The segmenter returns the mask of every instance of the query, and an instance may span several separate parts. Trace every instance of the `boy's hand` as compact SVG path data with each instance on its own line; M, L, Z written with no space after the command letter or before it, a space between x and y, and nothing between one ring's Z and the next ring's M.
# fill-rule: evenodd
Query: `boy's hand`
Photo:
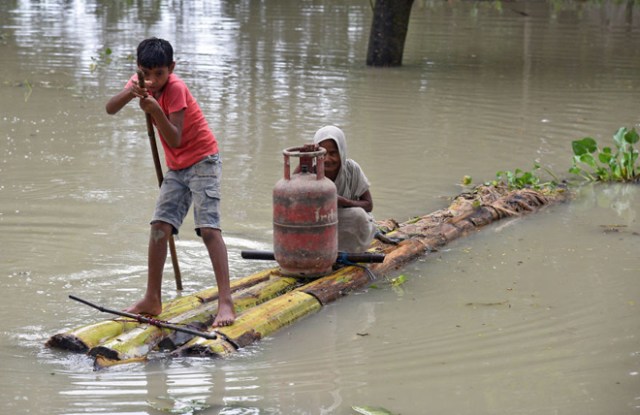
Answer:
M114 114L118 112L127 104L135 98L146 99L149 95L148 91L147 89L136 84L132 84L124 89L114 96L107 102L106 106L106 110L108 114Z
M161 110L159 104L155 98L152 95L148 94L140 97L139 105L142 110L146 113L152 114L159 109ZM143 90L146 91L146 89Z
M137 84L133 84L130 88L130 93L135 97L140 98L144 98L148 96L149 94L147 89L141 87Z

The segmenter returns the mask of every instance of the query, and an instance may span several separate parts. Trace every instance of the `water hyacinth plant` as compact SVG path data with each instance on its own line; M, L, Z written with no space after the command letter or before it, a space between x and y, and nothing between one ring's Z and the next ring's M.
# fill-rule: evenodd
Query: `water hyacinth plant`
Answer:
M625 127L620 127L613 137L616 148L615 153L611 147L604 147L600 150L595 139L588 137L571 142L574 154L573 165L569 170L570 173L575 174L589 181L621 182L637 180L640 178L640 167L636 164L638 160L638 151L634 146L640 138L634 127L630 130Z
M555 188L557 185L557 177L549 169L543 168L536 161L531 171L525 171L518 168L513 171L498 171L496 174L496 180L484 184L496 186L500 184L507 185L509 189L518 189L529 188L539 190L546 188ZM549 181L543 181L537 172L542 168L554 179Z

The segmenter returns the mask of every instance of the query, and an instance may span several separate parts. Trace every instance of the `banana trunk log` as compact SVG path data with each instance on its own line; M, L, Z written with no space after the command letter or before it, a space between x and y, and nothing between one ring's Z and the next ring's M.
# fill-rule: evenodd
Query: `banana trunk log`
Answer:
M369 265L368 270L360 266L349 266L341 268L327 276L310 282L282 277L277 268L261 272L233 282L234 302L238 317L232 326L208 330L217 334L216 340L180 335L168 330L119 319L83 327L51 338L47 345L77 351L88 351L96 358L95 364L98 368L120 363L144 360L149 351L158 347L172 349L176 355L225 356L262 338L318 310L323 306L352 291L367 286L371 279L389 274L406 264L433 251L466 234L505 217L516 216L532 212L552 202L563 201L569 196L563 189L545 192L526 189L512 191L503 186L481 186L456 197L448 208L399 224L393 220L379 222L379 228L398 243L374 241L371 251L385 253L385 262ZM181 298L199 297L184 307L168 303L160 317L173 323L190 324L201 327L210 325L218 304L207 304L217 297L217 291L206 291L206 301L196 295Z
M221 336L214 340L195 338L176 351L176 354L206 356L224 356L261 338L315 311L320 307L367 285L371 279L390 273L403 265L464 235L469 232L508 216L514 216L533 211L549 203L551 199L537 192L526 189L508 193L502 198L494 192L484 192L479 199L484 203L469 203L468 200L477 200L476 196L457 198L449 209L439 211L410 221L401 225L387 223L387 235L401 241L396 245L376 241L372 249L386 253L384 263L370 265L368 269L360 266L348 266L337 270L330 275L305 284L287 295L274 299L238 318L233 326L217 329ZM557 194L553 199L559 199L562 194Z
M425 216L419 217L399 225L391 220L383 223L387 236L400 241L396 246L374 241L374 249L385 253L385 261L380 264L374 264L369 267L372 273L378 276L384 275L403 266L407 263L434 251L454 240L503 218L519 216L536 211L550 203L564 202L570 195L562 188L544 192L529 189L509 190L505 187L481 186L475 189L473 193L465 193L455 198L449 208L437 211Z
M77 328L64 333L59 333L53 336L47 341L46 346L61 349L82 353L86 353L91 349L124 333L135 328L140 324L137 321L125 318L117 318L112 320L107 320ZM183 313L202 303L202 298L197 296L188 296L179 298L168 303L163 307L163 311L158 317L158 319L167 320ZM213 289L207 289L208 294ZM217 289L215 291L217 295Z
M149 324L141 324L127 332L89 350L89 355L96 358L95 367L100 368L117 364L128 363L143 360L148 353L158 347L164 350L172 350L192 339L194 335L187 333L179 332ZM234 293L234 305L236 312L240 313L294 289L300 283L296 278L282 276L272 270L268 270L269 279L250 286ZM176 325L180 325L199 331L204 331L213 323L217 310L218 302L209 302L190 309L172 318L167 322Z
M219 335L217 339L213 340L202 338L195 338L174 353L178 355L215 356L219 357L227 355L239 349L257 341L287 325L319 310L322 305L314 296L295 290L267 302L258 307L249 310L238 317L232 326L218 328L216 331Z
M66 332L53 335L45 344L48 347L82 353L86 353L93 348L137 327L140 323L136 321L124 318L117 318L112 320L108 320L83 326ZM164 304L162 313L156 319L167 321L197 306L217 300L218 296L217 286L203 290L192 295L178 298ZM236 291L268 279L274 270L268 270L245 277L232 283L231 289Z

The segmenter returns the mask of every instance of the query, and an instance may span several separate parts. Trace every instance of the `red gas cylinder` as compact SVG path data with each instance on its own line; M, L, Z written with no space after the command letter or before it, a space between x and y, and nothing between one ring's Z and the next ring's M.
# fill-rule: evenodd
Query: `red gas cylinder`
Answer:
M337 258L338 239L337 234L337 194L335 184L324 175L324 158L326 150L316 145L310 144L303 146L284 149L284 177L278 181L273 190L273 210L274 256L283 274L310 277L320 276L330 272ZM290 169L290 157L300 157L300 171L291 174ZM315 158L316 172L312 173Z

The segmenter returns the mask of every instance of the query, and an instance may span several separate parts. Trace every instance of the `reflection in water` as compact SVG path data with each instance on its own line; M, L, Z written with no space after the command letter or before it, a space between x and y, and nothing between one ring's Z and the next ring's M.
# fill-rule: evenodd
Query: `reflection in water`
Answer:
M0 90L0 275L6 295L0 313L0 405L3 413L112 414L200 413L239 414L348 414L352 405L381 406L402 414L625 413L639 410L638 232L637 208L640 198L637 185L584 186L572 201L526 218L510 220L459 241L402 270L408 282L395 290L382 280L376 289L350 296L226 360L170 359L159 353L148 363L94 372L89 358L46 349L42 345L52 333L109 317L67 299L70 293L116 309L132 303L144 289L148 223L157 191L142 113L133 104L116 117L106 116L103 102L123 85L135 68L131 55L141 38L154 35L170 39L176 48L177 71L194 92L221 145L223 162L223 223L233 279L274 264L241 260L240 249L271 249L271 190L282 174L282 149L308 141L322 124L339 124L349 137L349 153L362 165L373 185L376 218L404 219L438 209L462 189L457 183L466 174L478 182L492 179L498 170L529 169L535 159L563 178L571 160L570 140L589 135L604 144L618 127L638 125L639 12L632 2L415 2L402 68L371 69L364 65L371 14L369 2L311 1L142 2L10 0L0 4L0 46L3 58ZM176 240L186 294L213 284L206 251L187 222ZM167 299L178 295L169 271L162 291Z
M116 372L97 375L82 375L70 374L70 389L61 391L60 395L69 401L70 410L68 414L94 413L96 407L111 408L121 408L130 413L153 413L157 411L176 413L190 413L211 407L207 402L213 391L214 385L210 374L196 371L189 367L188 371L173 370L169 373L151 370L144 374L120 373Z

